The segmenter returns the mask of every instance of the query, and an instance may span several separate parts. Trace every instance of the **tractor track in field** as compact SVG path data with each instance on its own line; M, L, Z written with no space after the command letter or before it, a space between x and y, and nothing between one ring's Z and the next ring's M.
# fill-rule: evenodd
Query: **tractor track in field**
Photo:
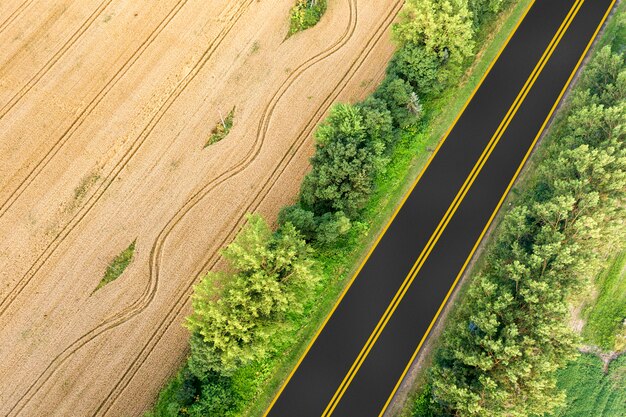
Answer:
M130 147L122 156L115 165L113 169L101 182L95 191L86 199L85 204L80 207L73 217L56 235L9 293L0 303L0 319L8 309L32 280L37 273L52 256L54 252L67 237L87 215L108 189L122 170L136 154L167 111L206 64L242 15L246 12L254 0L246 0L238 4L239 8L218 36L214 39L190 72L180 81L172 93L164 100L150 120L148 124L134 140ZM0 324L0 330L4 326Z
M72 35L64 43L44 65L36 74L32 76L26 84L19 89L7 103L0 108L0 119L4 118L9 111L14 108L16 104L20 102L24 97L48 72L71 48L83 35L91 26L102 13L114 0L103 0L98 6ZM2 208L0 208L0 213L3 213Z
M193 208L199 204L213 189L239 173L251 164L259 154L265 139L273 113L277 105L293 83L308 69L329 57L339 50L352 38L358 22L356 0L348 0L350 11L350 21L341 37L330 47L306 61L293 71L281 85L273 96L260 121L255 142L243 159L232 168L207 184L193 195L170 220L159 234L150 254L150 279L144 291L133 304L104 321L98 326L82 336L57 355L44 371L33 383L10 411L8 415L17 415L24 408L37 392L72 355L98 336L125 323L146 309L155 297L158 287L160 268L164 246L168 236ZM382 36L399 10L398 7L391 11L383 23L379 26L362 54L358 57L345 75L339 81L332 93L316 111L314 116L298 136L297 145L293 143L290 149L298 149L303 145L305 140L339 94L344 90L346 81L356 73ZM140 354L123 374L111 392L94 412L94 416L108 411L148 356ZM183 293L178 298L166 317L175 317L185 303L186 295L195 280L188 284ZM283 156L278 167L274 170L264 188L274 176L274 184L280 174L275 175L282 166L281 174L293 157ZM160 332L155 332L147 341L146 346L161 338ZM157 330L166 330L172 323L173 319L168 322L164 319ZM231 236L238 228L239 220L229 233ZM224 241L231 237L227 236Z
M261 189L269 191L278 180L289 164L295 154L300 150L315 127L322 119L334 100L342 93L348 80L352 78L380 40L400 10L403 2L398 2L397 6L390 12L382 24L378 28L361 55L352 65L350 69L338 83L332 95L329 95L322 105L317 110L305 128L298 136L297 140L292 144ZM184 307L189 296L192 286L196 282L195 278L178 294L175 303L150 337L142 350L122 376L116 385L93 415L105 414L111 407L147 359L165 333L173 323ZM225 238L220 242L219 247L223 247L226 243L232 239L243 223L246 213L256 210L262 203L267 194L260 192L261 197L249 204ZM163 253L162 252L167 235L165 235L160 243L156 243L151 253L151 274L153 267L158 275ZM189 202L188 212L204 198L217 184L208 185L197 193ZM219 258L219 254L215 253L191 276L199 277L207 270L215 266ZM257 155L263 143L257 143L258 148L256 151ZM267 128L267 124L262 128L263 136ZM182 218L175 222L178 224Z
M34 0L26 0L18 6L0 25L0 34L15 20L32 4Z
M10 209L28 187L37 177L63 147L108 94L139 59L158 36L169 24L189 0L179 0L166 16L142 43L98 93L78 115L77 117L63 133L54 143L50 150L36 163L32 169L0 206L0 218ZM42 74L38 77L39 73L30 81L33 81L31 88L46 74Z

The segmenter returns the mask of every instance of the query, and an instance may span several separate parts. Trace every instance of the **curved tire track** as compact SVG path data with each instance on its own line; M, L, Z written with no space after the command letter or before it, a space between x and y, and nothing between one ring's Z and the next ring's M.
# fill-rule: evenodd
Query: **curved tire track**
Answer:
M230 32L238 20L255 0L245 0L239 4L238 11L215 39L210 44L193 68L177 85L174 90L160 106L141 133L134 140L130 147L96 189L87 199L85 203L68 223L56 235L9 293L0 303L0 319L3 315L46 262L50 259L57 248L87 215L94 206L102 197L118 175L139 150L166 112L207 63L224 39ZM0 331L4 325L0 324Z
M259 153L269 126L270 119L280 99L297 78L311 66L325 59L341 47L333 45L337 48L331 52L327 51L307 61L292 73L277 91L259 124L259 133L253 147L242 161L232 170L215 179L200 190L182 207L161 232L151 252L150 275L151 279L142 296L128 308L111 317L96 328L84 335L58 355L39 378L34 383L20 401L21 405L17 413L29 402L32 396L23 401L28 394L36 392L71 355L99 335L124 323L144 310L154 298L158 285L158 276L165 243L172 230L184 219L185 215L199 203L217 186L241 172L254 160ZM308 136L336 98L345 88L345 82L353 76L369 55L395 17L401 6L401 1L396 8L392 10L377 31L375 36L370 39L364 53L354 63L338 84L344 86L335 90L333 95L328 97L286 153L261 190L270 190L293 158L294 154L303 146ZM176 303L150 338L140 354L123 375L111 392L95 411L94 415L107 412L149 355L158 341L180 313L186 303L187 295L195 279L180 294ZM194 276L202 273L210 264L215 265L219 255L214 255ZM257 198L248 205L246 212L254 205L258 207L267 196L260 194L261 199ZM356 9L354 8L354 26L349 30L348 39L353 35L356 25ZM229 240L239 227L235 225L225 239L224 243ZM350 0L351 11L353 7L354 0ZM243 220L245 213L238 220ZM15 411L15 406L8 415Z
M0 217L2 217L13 205L23 193L62 148L108 94L139 59L158 36L169 24L189 0L179 0L166 16L141 44L137 50L127 59L123 65L79 114L76 118L57 140L49 151L37 162L33 168L20 183L17 187L0 206Z
M354 62L349 70L339 82L338 87L343 84L342 88L336 88L331 96L327 98L301 133L298 138L284 154L279 164L272 173L263 188L269 190L278 180L297 152L305 143L307 138L312 132L315 127L322 119L324 115L334 101L343 91L348 80L351 79L384 35L386 30L391 24L402 7L403 1L399 1L389 13L375 32L374 36L370 40L362 55ZM185 306L195 280L194 278L182 291L178 293L176 301L173 307L161 321L142 349L107 396L100 406L92 415L93 417L104 414L108 411L150 355L165 333L180 314ZM254 201L248 206L225 238L220 242L220 248L233 238L251 208L257 209L268 194L259 193L260 200ZM204 265L191 276L199 277L207 270L214 266L219 259L219 253L212 254ZM157 272L162 258L163 241L159 247L160 252L153 262ZM206 197L208 190L200 198Z
M354 4L356 0L348 0L350 8L350 21L344 33L331 47L306 61L293 71L281 85L270 101L259 123L258 133L254 143L244 158L230 170L219 176L193 195L177 212L161 231L150 253L149 281L140 297L128 307L108 318L95 328L82 336L58 354L39 377L32 383L24 394L8 413L9 416L19 414L30 401L36 393L73 354L98 336L126 322L143 311L153 301L158 285L160 264L163 246L167 238L176 225L182 221L187 213L201 201L203 197L216 187L243 170L254 160L260 151L272 115L279 101L293 83L310 67L327 58L340 49L351 37L356 27L356 8ZM94 413L98 414L102 409L110 407L113 402L106 402L113 397L109 395ZM128 371L123 375L129 375ZM122 385L118 383L116 388Z

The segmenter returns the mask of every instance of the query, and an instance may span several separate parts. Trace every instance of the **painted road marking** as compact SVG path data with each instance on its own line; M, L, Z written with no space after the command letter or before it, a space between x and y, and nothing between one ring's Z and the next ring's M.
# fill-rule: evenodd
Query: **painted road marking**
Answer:
M414 280L450 221L501 138L556 48L585 0L576 0L565 19L557 31L505 116L485 149L437 227L435 231L420 254L418 258L374 330L322 415L322 417L327 417L331 415L363 363Z
M613 0L611 4L582 54L547 116L527 152L486 224L465 261L447 294L412 356L383 407L378 417L382 417L415 359L436 321L474 254L502 205L509 192L531 154L533 149L553 114L588 52L614 5L616 0Z
M361 263L321 325L309 343L293 369L283 383L271 402L263 417L267 416L293 376L328 322L364 266L410 195L445 142L453 129L478 91L514 35L530 10L537 0L532 0L490 64L480 80L444 135L442 139L431 154L423 168L405 195L387 223L369 250Z

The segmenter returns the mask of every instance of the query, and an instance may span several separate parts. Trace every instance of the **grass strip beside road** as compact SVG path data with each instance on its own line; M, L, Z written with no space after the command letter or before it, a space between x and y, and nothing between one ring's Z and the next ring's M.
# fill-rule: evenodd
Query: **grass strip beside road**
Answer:
M618 343L619 335L623 338L624 326L623 322L626 315L626 251L623 251L614 258L607 269L598 276L595 284L598 294L594 302L585 309L586 323L582 332L583 339L588 344L595 345L606 351L625 349L624 342Z

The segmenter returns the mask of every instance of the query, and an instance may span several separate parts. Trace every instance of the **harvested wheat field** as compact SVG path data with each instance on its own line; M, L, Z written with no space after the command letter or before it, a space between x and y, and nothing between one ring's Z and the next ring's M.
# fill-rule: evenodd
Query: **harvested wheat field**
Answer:
M207 270L220 267L218 249L231 240L242 225L246 212L259 212L274 220L280 207L294 199L313 150L312 131L333 102L362 99L382 77L393 50L388 30L401 5L401 0L332 0L320 24L285 40L292 0L3 0L0 9L0 416L138 416L150 406L163 383L179 366L186 353L187 331L180 325L188 311L191 286ZM135 240L136 248L133 261L118 279L98 289L108 264ZM234 124L226 139L205 147L215 125L235 107Z

